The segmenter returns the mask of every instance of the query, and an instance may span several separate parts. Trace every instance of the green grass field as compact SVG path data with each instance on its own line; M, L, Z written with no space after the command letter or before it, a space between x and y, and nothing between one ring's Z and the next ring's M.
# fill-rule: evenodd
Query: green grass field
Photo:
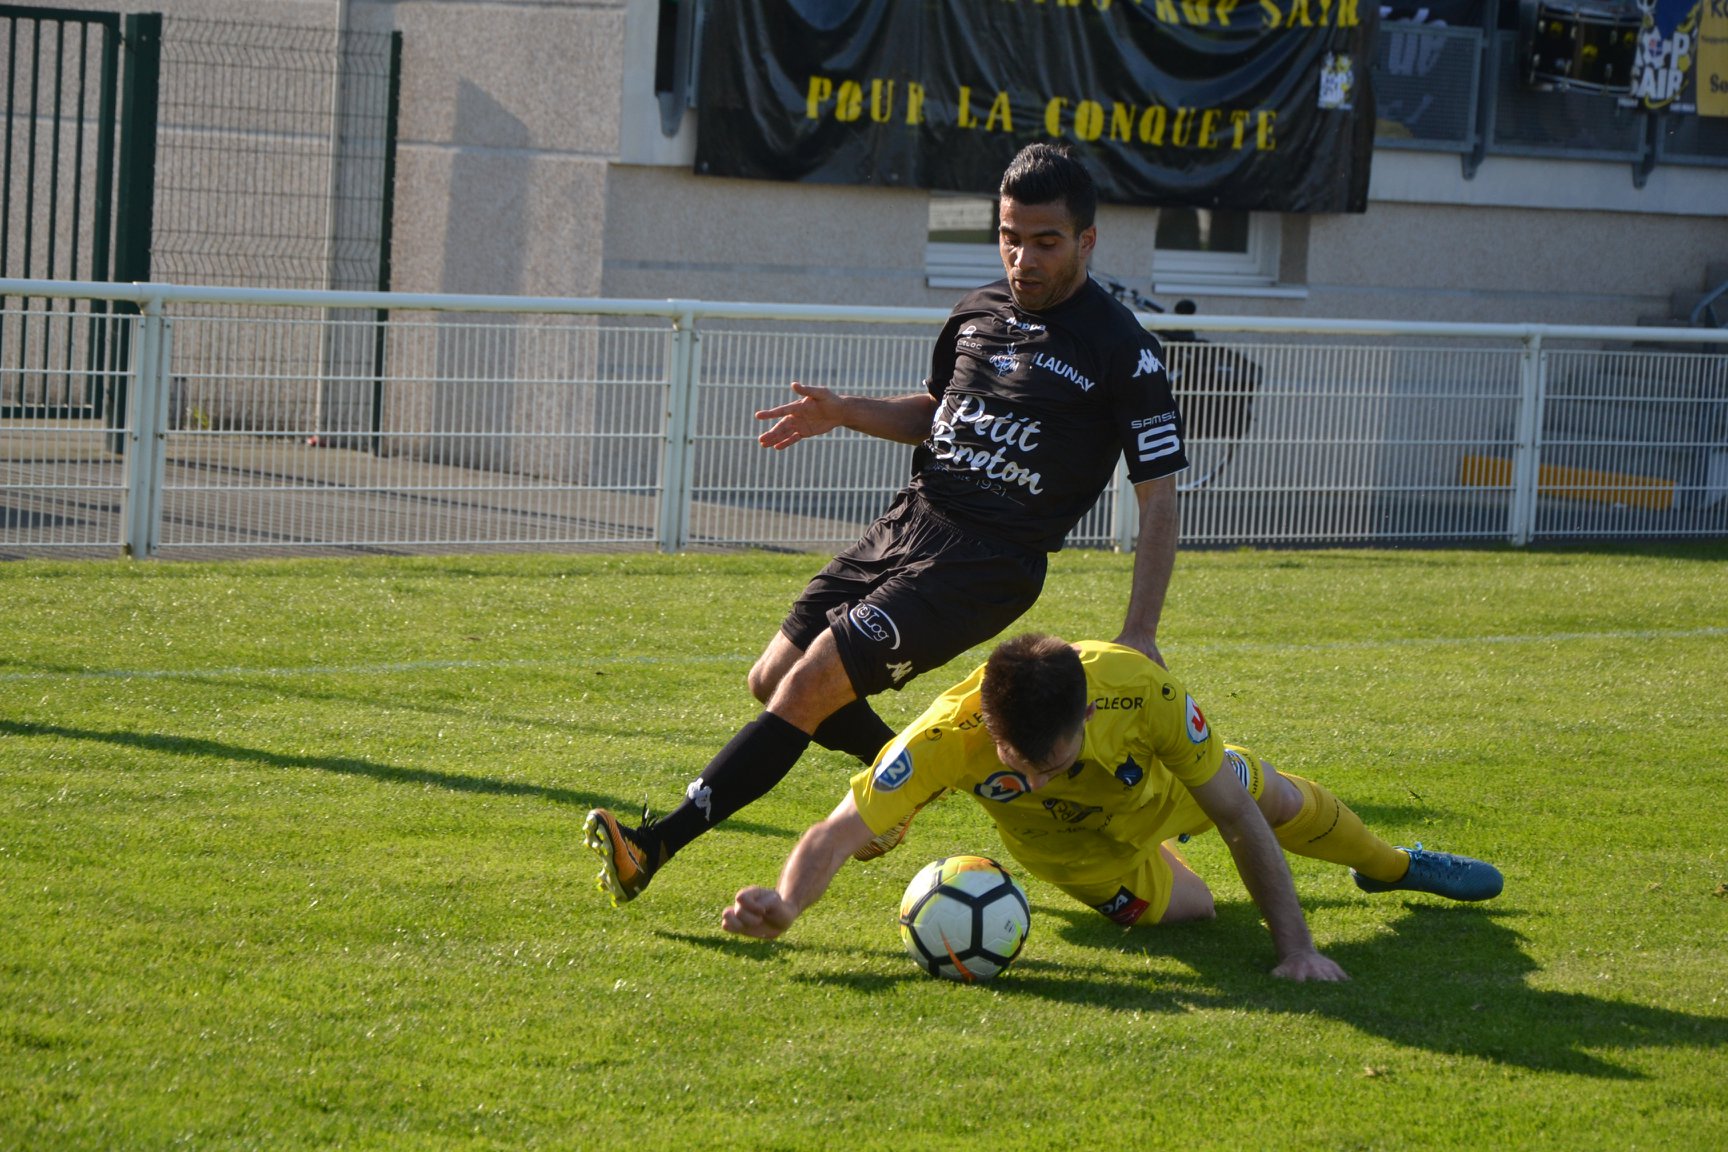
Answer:
M597 892L579 828L590 805L668 807L754 707L742 679L816 557L609 556L166 564L20 562L0 569L0 1149L300 1148L939 1149L1003 1148L1718 1149L1728 1146L1728 562L1728 546L1633 550L1184 553L1162 627L1165 653L1224 736L1330 786L1391 840L1483 855L1506 872L1506 894L1485 906L1359 893L1342 870L1299 858L1292 865L1317 942L1355 977L1343 986L1275 983L1269 939L1215 839L1195 841L1188 855L1220 896L1215 923L1124 931L1032 880L1032 939L1007 976L973 989L924 978L902 954L893 917L904 882L935 855L1000 849L982 814L956 797L925 811L904 848L871 865L852 865L784 942L763 945L722 934L717 914L740 885L771 882L797 835L836 802L854 765L818 749L767 799L689 849L636 904L614 911ZM1045 598L1023 624L1074 637L1115 635L1129 574L1126 557L1075 552L1058 557ZM878 705L898 725L983 655L982 650Z

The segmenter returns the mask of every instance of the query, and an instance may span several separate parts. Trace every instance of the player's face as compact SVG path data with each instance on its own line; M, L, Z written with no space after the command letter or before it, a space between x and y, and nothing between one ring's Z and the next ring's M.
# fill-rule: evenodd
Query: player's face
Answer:
M1069 771L1079 759L1084 745L1085 730L1083 722L1068 735L1058 740L1047 757L1035 761L1023 756L1010 745L1000 740L996 741L998 756L1002 763L1025 778L1032 790L1038 790Z
M1028 311L1044 311L1068 299L1083 285L1095 239L1095 227L1077 231L1064 201L1058 200L1048 204L1029 205L1004 196L999 205L999 249L1015 304Z

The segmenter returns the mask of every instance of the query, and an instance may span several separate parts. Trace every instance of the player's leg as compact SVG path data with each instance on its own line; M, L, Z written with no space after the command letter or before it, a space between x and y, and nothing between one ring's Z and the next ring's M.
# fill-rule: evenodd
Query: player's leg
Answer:
M1070 896L1125 928L1140 924L1173 924L1214 918L1216 912L1212 895L1204 881L1191 869L1172 843L1166 842L1126 874L1101 881L1079 880L1054 866L1041 866L1020 861L1029 871L1048 880Z
M820 746L852 755L866 765L873 763L877 753L894 735L893 729L886 724L865 699L855 698L841 706L816 726L811 739ZM808 644L797 645L784 630L775 636L751 670L748 681L751 693L760 703L768 704L789 672L803 657Z
M825 717L855 697L831 633L819 636L782 677L765 710L736 734L688 787L685 800L663 819L645 824L634 836L648 853L650 873L657 870L694 839L767 793L787 775L809 745L811 732Z
M1293 853L1348 866L1358 886L1367 891L1411 890L1425 891L1461 900L1483 900L1498 894L1503 884L1499 872L1485 862L1453 854L1395 847L1369 830L1357 814L1320 783L1280 771L1242 748L1231 751L1255 762L1265 777L1265 787L1257 799L1282 847Z
M1170 895L1163 913L1155 922L1159 924L1170 924L1213 919L1216 913L1213 896L1206 884L1187 864L1181 854L1168 843L1160 844L1159 859L1170 872Z
M1246 748L1229 747L1226 754L1227 765L1241 773L1244 769L1262 778L1254 797L1285 851L1350 867L1377 879L1397 880L1409 865L1406 856L1367 829L1362 819L1325 787L1307 779L1284 773Z

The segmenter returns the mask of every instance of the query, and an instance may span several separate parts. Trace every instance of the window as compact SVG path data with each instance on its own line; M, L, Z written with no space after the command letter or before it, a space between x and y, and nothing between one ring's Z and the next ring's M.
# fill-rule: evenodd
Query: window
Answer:
M1236 287L1268 286L1276 282L1279 232L1277 215L1224 209L1173 207L1159 209L1153 277L1157 285Z
M1004 274L998 250L996 201L993 197L933 192L929 201L926 264L928 286L936 288L970 288L999 279Z
M1262 289L1275 283L1278 265L1279 217L1275 214L1216 209L1178 207L1158 209L1154 266L1142 281L1153 280L1156 288ZM970 288L1002 277L996 234L997 218L994 197L936 192L930 196L926 256L927 285L934 288Z

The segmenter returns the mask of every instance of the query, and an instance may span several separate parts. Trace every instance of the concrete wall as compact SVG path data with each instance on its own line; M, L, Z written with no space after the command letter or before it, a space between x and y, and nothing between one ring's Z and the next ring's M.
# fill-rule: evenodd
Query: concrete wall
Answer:
M402 31L405 53L397 175L393 285L400 290L575 296L682 297L947 306L958 291L926 287L923 270L927 196L915 190L783 184L700 177L690 170L700 113L691 112L674 136L663 135L651 81L658 5L651 0L349 0L345 17L354 28ZM1620 324L1667 312L1671 293L1699 289L1706 264L1728 260L1728 169L1661 167L1638 189L1627 164L1489 157L1473 180L1464 180L1455 155L1383 151L1377 154L1367 214L1285 218L1278 294L1191 293L1204 311L1319 316L1405 316L1438 319ZM333 28L345 11L335 0L123 0L83 6ZM1149 283L1155 209L1106 207L1094 266Z

